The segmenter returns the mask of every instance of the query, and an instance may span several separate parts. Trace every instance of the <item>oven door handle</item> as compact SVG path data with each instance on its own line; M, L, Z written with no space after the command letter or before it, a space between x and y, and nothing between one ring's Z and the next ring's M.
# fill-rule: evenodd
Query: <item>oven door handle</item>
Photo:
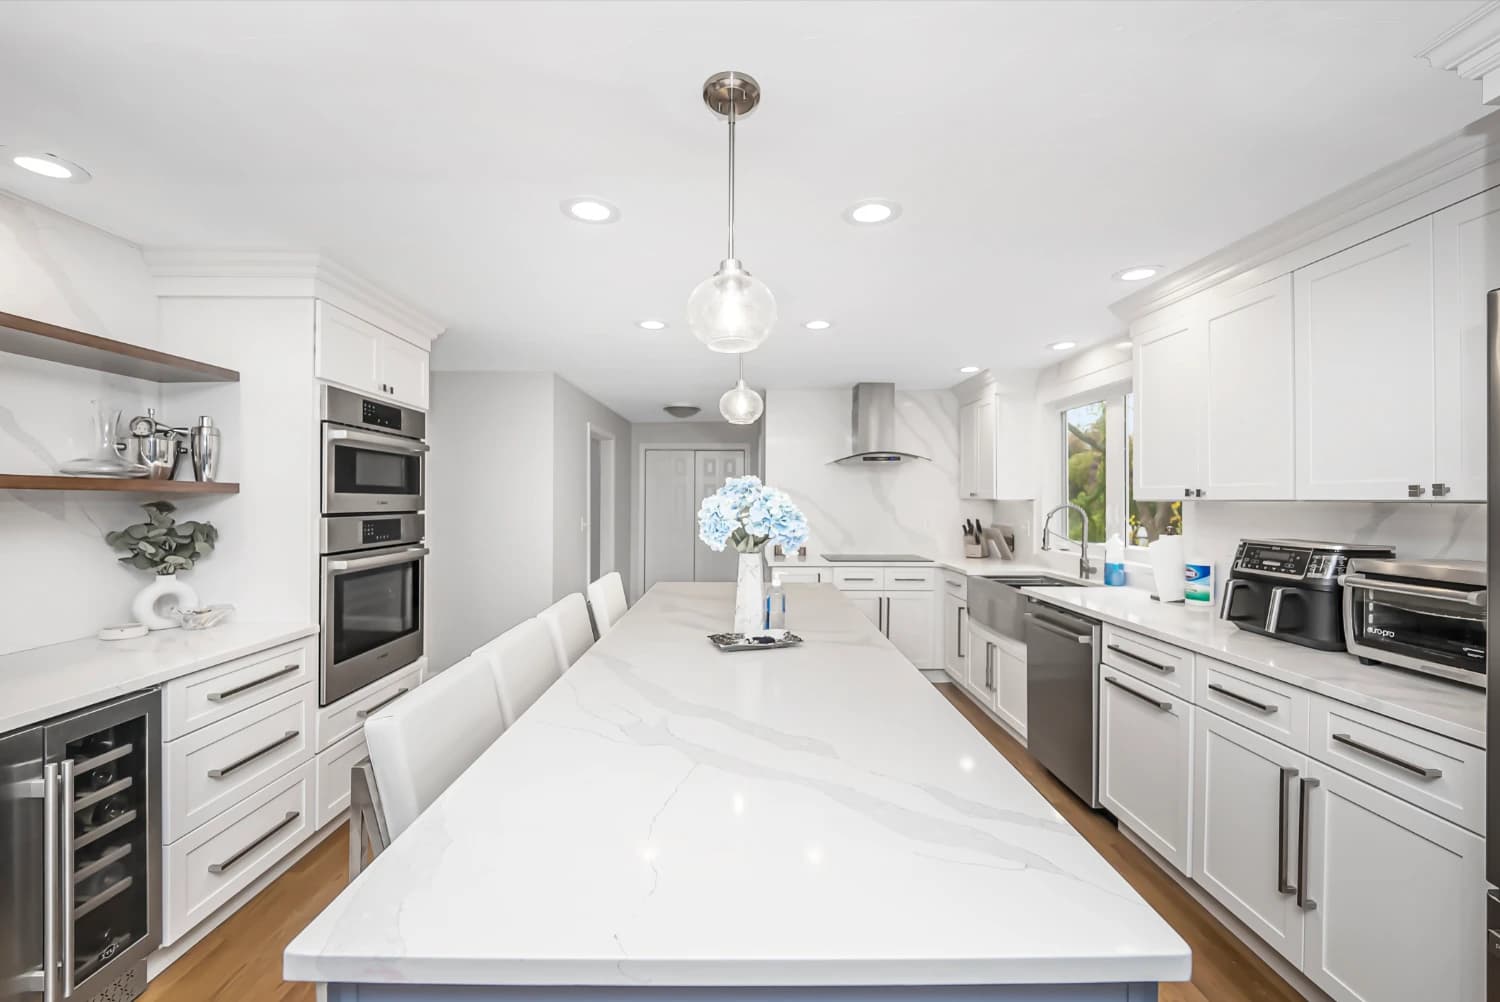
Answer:
M1485 590L1469 591L1370 578L1360 574L1345 574L1338 577L1339 584L1346 588L1361 588L1372 591L1381 591L1415 597L1433 598L1473 606L1483 606L1487 604Z
M402 563L425 557L431 552L427 547L415 546L394 553L378 556L328 560L328 571L339 572L370 569Z
M345 441L366 445L387 451L423 454L431 450L425 442L348 429L328 429L327 436L330 440Z

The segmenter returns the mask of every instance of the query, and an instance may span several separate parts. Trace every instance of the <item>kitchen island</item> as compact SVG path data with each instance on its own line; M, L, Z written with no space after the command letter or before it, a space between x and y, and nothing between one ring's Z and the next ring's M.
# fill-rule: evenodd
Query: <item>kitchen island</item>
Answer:
M329 1002L517 999L544 996L713 998L795 993L917 998L940 993L1004 1000L1155 1000L1157 982L1188 979L1188 946L852 605L829 585L788 586L789 626L807 641L796 649L721 655L705 639L732 619L732 584L658 584L296 939L285 952L285 977L326 985Z

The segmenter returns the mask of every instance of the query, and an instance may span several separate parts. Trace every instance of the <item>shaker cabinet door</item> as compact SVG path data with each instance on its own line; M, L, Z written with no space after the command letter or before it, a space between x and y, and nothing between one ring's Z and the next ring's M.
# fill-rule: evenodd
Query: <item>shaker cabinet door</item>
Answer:
M1132 333L1135 339L1134 416L1134 498L1141 500L1180 500L1203 485L1200 457L1204 399L1205 338L1199 303L1195 300Z
M1101 667L1098 697L1099 755L1099 798L1114 815L1185 875L1189 873L1189 827L1191 810L1192 706L1185 699L1154 687L1109 667Z
M385 335L380 349L380 381L386 389L386 395L408 406L425 410L428 406L429 396L429 352L392 335Z
M382 396L379 361L381 339L390 336L374 326L325 302L317 301L315 315L315 376L320 379L341 384L357 391Z
M930 591L893 591L883 594L886 610L886 634L895 646L918 668L935 668L934 647L936 620L936 595Z

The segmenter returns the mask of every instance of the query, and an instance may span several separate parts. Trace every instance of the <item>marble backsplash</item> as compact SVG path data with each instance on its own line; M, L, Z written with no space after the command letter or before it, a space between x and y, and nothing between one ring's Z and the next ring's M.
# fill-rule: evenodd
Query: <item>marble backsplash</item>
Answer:
M896 392L895 448L929 458L893 464L838 464L831 461L849 454L851 445L851 388L823 390L771 390L767 392L765 422L765 480L787 492L803 510L810 524L809 552L912 552L926 556L956 556L962 553L961 522L968 516L991 522L993 505L959 500L958 401L950 390Z

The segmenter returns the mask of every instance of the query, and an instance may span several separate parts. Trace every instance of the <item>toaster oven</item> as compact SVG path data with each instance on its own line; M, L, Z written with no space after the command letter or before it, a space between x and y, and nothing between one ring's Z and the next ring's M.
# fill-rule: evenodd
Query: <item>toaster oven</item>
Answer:
M1486 687L1487 586L1485 564L1472 561L1421 561L1358 559L1351 561L1344 577L1344 625L1347 650L1366 663L1381 663L1420 672L1479 687Z

